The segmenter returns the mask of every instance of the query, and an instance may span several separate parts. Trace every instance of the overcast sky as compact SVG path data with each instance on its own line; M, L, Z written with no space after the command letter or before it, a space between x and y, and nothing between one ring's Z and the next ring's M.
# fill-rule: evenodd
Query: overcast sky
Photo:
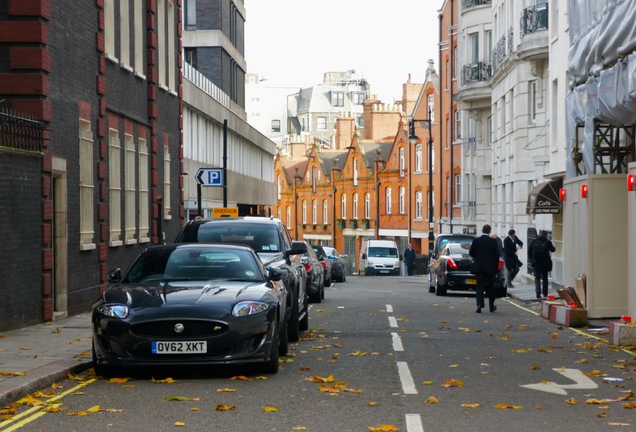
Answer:
M428 58L433 59L438 70L438 52L439 28L438 11L442 6L442 0L244 0L246 11L246 27L245 55L248 73L257 73L261 79L266 78L270 86L310 87L322 82L324 72L354 70L371 84L371 92L387 103L401 99L403 83L407 82L410 73L412 82L423 82Z

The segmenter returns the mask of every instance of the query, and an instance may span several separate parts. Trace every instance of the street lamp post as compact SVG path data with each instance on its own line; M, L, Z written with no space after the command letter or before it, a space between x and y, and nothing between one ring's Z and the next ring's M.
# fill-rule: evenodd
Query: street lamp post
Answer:
M428 195L428 219L429 223L428 240L429 257L433 251L434 237L434 218L433 195L433 185L432 181L433 177L433 146L432 127L431 110L429 106L428 111L428 118L425 120L411 120L409 142L412 144L418 143L419 139L415 133L415 121L424 122L428 130L428 180L429 184ZM410 231L409 233L409 239L410 237Z

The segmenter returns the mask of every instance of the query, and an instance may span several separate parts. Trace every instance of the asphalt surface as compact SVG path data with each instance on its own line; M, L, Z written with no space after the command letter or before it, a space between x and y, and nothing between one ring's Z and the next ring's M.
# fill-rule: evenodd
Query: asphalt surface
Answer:
M90 312L79 315L29 327L0 333L0 408L17 400L35 391L41 390L62 379L67 377L69 373L76 374L92 367L91 342L91 329ZM538 302L532 281L522 281L508 291L510 297L521 302L528 303ZM608 322L594 322L591 326L599 327L606 326Z

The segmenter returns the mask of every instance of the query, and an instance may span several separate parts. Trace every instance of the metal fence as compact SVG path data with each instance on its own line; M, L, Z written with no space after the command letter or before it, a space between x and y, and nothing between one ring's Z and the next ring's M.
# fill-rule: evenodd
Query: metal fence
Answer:
M47 123L36 119L27 115L19 113L7 108L0 108L0 147L29 152L42 152L44 139L44 132L47 127Z

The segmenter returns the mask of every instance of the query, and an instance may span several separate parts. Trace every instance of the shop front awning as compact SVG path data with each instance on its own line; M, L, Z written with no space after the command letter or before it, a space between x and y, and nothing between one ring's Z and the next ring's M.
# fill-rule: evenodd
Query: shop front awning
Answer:
M528 197L526 212L528 214L557 214L562 212L562 203L559 196L559 191L563 185L563 179L559 178L542 183L533 188Z

